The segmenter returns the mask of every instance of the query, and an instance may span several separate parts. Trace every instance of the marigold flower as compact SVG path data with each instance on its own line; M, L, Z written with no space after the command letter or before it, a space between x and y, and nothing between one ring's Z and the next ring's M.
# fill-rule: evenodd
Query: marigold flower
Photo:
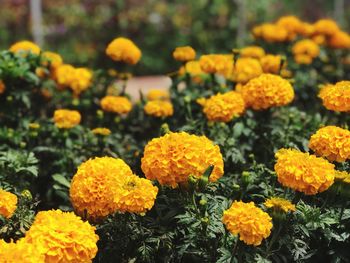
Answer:
M149 115L157 117L165 117L172 116L174 111L173 109L173 105L168 101L155 100L153 101L148 101L144 107L144 110L147 115Z
M147 100L151 101L158 100L168 100L170 99L170 95L168 90L162 89L151 89L147 94Z
M5 92L6 88L6 87L3 81L1 79L0 81L0 94L3 94Z
M279 55L274 55L268 54L260 58L260 62L262 69L264 73L279 74L279 72L281 68L282 61L282 57Z
M342 31L338 31L332 35L329 39L327 44L332 48L343 49L349 49L350 47L350 35L347 33Z
M335 179L333 179L337 182L343 182L350 183L350 174L345 171L340 171L336 170L335 173Z
M245 104L242 96L239 92L231 91L223 94L219 93L210 97L209 99L200 100L198 101L203 107L203 111L209 121L216 121L229 122L234 118L242 115L245 109Z
M78 125L79 124L81 120L81 116L79 112L74 110L60 109L59 110L55 110L53 119L55 123L55 125L59 128L69 129L74 127Z
M338 82L334 85L326 85L322 88L321 89L318 96L322 99L323 105L329 110L331 110L341 112L350 112L350 81L342 81Z
M112 96L108 95L101 99L101 107L104 111L109 112L120 114L126 114L130 112L132 108L132 105L130 101L127 97L117 96Z
M272 218L265 212L261 209L255 206L254 202L245 203L241 201L234 201L230 208L224 211L222 220L229 232L235 235L239 235L240 240L249 245L259 246L262 242L264 238L265 239L270 235L272 227Z
M14 243L15 242L12 242L8 243L3 240L0 240L0 258L2 263L14 263L18 262L23 263L43 263L45 262L44 257L44 255L39 252L35 246L31 244L26 242L27 241L23 238Z
M196 83L201 83L203 79L202 80L202 75L206 74L206 73L202 71L199 60L198 62L197 60L194 61L190 61L185 64L185 66L182 66L179 70L179 75L185 75L187 72L192 78L192 80Z
M258 60L253 58L238 58L235 64L232 77L232 80L239 83L246 83L250 80L256 77L257 77L263 73L261 66Z
M173 55L174 59L178 61L185 62L189 61L194 60L196 56L196 52L195 51L192 47L188 46L184 46L182 47L178 47L174 50Z
M207 55L202 55L200 58L199 63L202 71L206 73L219 74L226 76L230 74L232 72L233 66L233 57L234 56L230 55L211 54Z
M290 211L296 211L296 209L295 205L290 202L290 201L283 198L275 197L271 197L264 202L264 205L268 208L272 208L278 211L282 211L285 213L289 212Z
M92 73L89 69L85 68L75 68L73 74L73 75L70 81L69 86L72 90L75 95L78 96L79 96L81 92L85 91L91 84L92 78Z
M268 42L283 42L287 40L288 40L288 31L284 28L274 24L266 23L264 24L263 24L253 28L253 35L257 38L261 38Z
M251 80L245 85L241 89L241 93L246 104L246 107L250 107L256 110L262 110L273 107L279 106L283 106L289 104L293 100L294 96L294 92L293 88L289 82L279 76L270 74L263 74L258 77Z
M55 69L53 73L53 77L60 86L65 87L69 87L72 82L74 78L75 72L75 68L71 65L67 64L63 64L61 65L60 65L56 68Z
M314 134L311 137L309 144L309 148L313 150L317 155L324 157L331 161L343 162L350 159L350 131L334 126L327 126L320 129Z
M240 51L240 56L243 57L254 58L258 59L266 55L264 49L258 46L248 46L243 48Z
M298 33L303 36L305 37L309 37L313 35L315 31L314 25L310 24L311 23L302 22L300 29L299 27L299 31Z
M305 64L309 64L307 59L305 58L311 58L311 60L315 58L319 55L320 51L320 49L318 45L313 41L309 39L304 39L295 43L292 48L292 52L293 52L295 59L297 63Z
M94 128L92 131L93 134L98 135L107 136L111 134L111 130L107 128L99 127L98 128Z
M302 29L303 24L300 19L294 16L282 16L284 17L280 17L276 23L276 25L281 27L285 29L288 33L288 37L287 35L288 40L294 40L298 33L299 33L303 30Z
M34 43L30 41L20 41L15 43L9 48L9 52L10 51L14 53L23 52L30 52L34 54L39 55L41 50L40 51L40 47Z
M117 211L117 206L116 199L120 186L123 182L123 179L133 174L130 168L123 160L109 157L102 157L100 158L96 157L81 164L78 169L72 180L70 190L70 198L75 211L79 216L85 216L92 221L97 221Z
M275 170L277 174L278 180L282 185L304 193L307 195L313 195L326 190L333 184L335 174L334 165L330 163L326 160L307 153L303 153L294 149L280 149L276 154L277 161L275 165Z
M336 22L330 19L320 19L312 26L314 26L315 34L330 36L339 31L339 28Z
M214 165L214 169L209 178L211 182L217 181L223 174L223 158L220 151L220 148L206 137L202 136L191 135L185 132L181 132L179 133L169 133L159 138L155 138L146 145L143 158L141 160L141 167L147 179L156 180L163 185L168 185L174 188L180 183L186 183L190 174L196 177L201 177L202 175L210 165Z
M142 54L140 49L129 39L121 37L115 39L108 45L106 49L106 53L112 60L122 62L133 65L138 63L140 59Z
M87 222L82 221L80 217L76 216L73 212L63 212L60 210L52 210L48 211L42 211L37 214L33 223L29 230L26 232L25 239L26 242L33 245L37 251L45 256L45 262L60 262L64 263L75 262L79 262L83 263L92 261L96 254L98 249L96 244L99 238L95 233L95 227L92 226Z
M311 56L303 54L298 54L300 55L296 55L295 54L294 59L297 64L302 64L309 65L313 62L313 58Z
M2 216L6 218L11 218L17 208L17 200L18 202L17 196L11 193L4 190L0 189L0 216Z
M153 186L151 181L143 178L139 178L139 177L135 175L131 175L123 178L124 179L122 184L118 191L117 197L116 198L117 210L121 212L140 213L144 213L148 210L150 210L153 206L159 189L155 186Z
M48 67L46 66L50 66L51 69L55 69L61 65L63 64L63 60L61 56L58 54L53 52L47 51L46 51L42 53L42 59L43 57L42 65Z

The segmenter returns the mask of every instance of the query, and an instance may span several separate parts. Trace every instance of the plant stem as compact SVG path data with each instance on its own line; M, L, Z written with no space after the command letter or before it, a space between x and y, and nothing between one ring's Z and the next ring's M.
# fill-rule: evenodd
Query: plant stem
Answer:
M266 251L266 258L268 258L270 256L271 250L273 246L273 245L277 239L282 228L282 226L279 222L278 225L278 227L276 233L275 231L270 241Z

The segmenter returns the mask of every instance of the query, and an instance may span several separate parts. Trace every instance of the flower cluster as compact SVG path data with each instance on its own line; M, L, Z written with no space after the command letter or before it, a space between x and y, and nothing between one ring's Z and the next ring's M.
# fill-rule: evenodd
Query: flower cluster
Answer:
M334 85L329 84L324 86L320 91L318 96L322 99L323 105L329 110L343 112L350 112L350 81L341 81L339 82L338 82Z
M107 136L111 134L111 130L107 128L101 127L96 127L98 128L94 128L92 131L93 134L98 135Z
M126 114L130 112L132 108L132 105L130 101L127 97L119 96L114 96L108 95L101 99L100 103L103 110L107 112L110 112L118 114Z
M307 153L303 153L294 149L280 149L276 154L277 161L274 168L277 174L278 180L282 185L304 193L308 195L313 195L326 190L333 184L335 174L334 165L330 163L326 160Z
M214 74L220 74L224 76L228 76L232 74L233 66L233 57L234 56L230 55L211 54L207 55L202 55L200 58L199 63L202 71L209 74L209 73Z
M203 106L203 111L209 121L216 121L229 122L234 118L242 115L245 109L245 104L242 96L239 92L232 91L222 94L214 95L207 99L197 101Z
M0 216L2 216L6 218L11 218L14 213L17 207L17 200L18 202L17 196L11 193L4 190L0 189Z
M293 88L289 82L281 77L276 75L268 74L263 74L258 77L251 80L245 85L241 89L241 93L243 97L247 107L251 107L255 110L262 110L267 109L271 107L287 105L293 100L294 96L294 92Z
M168 100L170 99L170 95L168 91L164 89L151 89L147 94L146 98L150 101L157 100Z
M40 47L34 43L30 41L21 41L14 43L9 49L10 52L17 53L22 52L27 53L29 52L33 54L39 55L41 51Z
M239 235L240 240L249 245L259 246L262 242L264 238L265 239L270 235L272 227L272 218L265 212L259 208L255 206L254 202L245 203L241 201L234 201L230 208L224 211L222 220L226 227L231 233L235 235Z
M149 101L145 104L144 109L145 113L148 115L154 116L157 117L165 117L172 116L174 111L173 108L173 106L170 101L154 100L153 101Z
M122 62L133 65L138 63L138 62L141 58L142 53L140 49L130 40L126 38L120 37L115 39L108 45L106 49L106 53L109 57L115 61Z
M296 209L295 205L293 205L290 201L283 198L275 197L271 197L264 202L264 204L267 208L271 208L277 211L282 211L285 213L289 212L290 211L295 211Z
M55 110L53 118L54 121L56 126L59 128L69 129L74 127L78 125L79 124L81 120L81 116L79 112L74 110L62 109L58 109L60 110Z
M320 129L314 134L310 137L309 148L313 150L317 155L325 157L331 161L343 162L350 159L350 131L334 126L327 126Z
M172 187L177 187L178 184L187 182L189 175L200 177L210 165L214 165L214 169L209 179L213 182L219 179L223 174L223 159L219 147L214 145L207 137L193 135L183 132L178 133L171 133L167 134L162 137L152 139L146 146L144 150L144 155L141 161L141 167L146 177L151 180L156 180L163 185L168 185Z
M292 50L294 57L295 61L299 64L311 64L313 60L314 59L319 56L320 50L319 46L313 41L309 39L304 39L297 42L293 45Z
M185 62L194 60L196 56L196 52L195 51L192 47L188 46L183 46L185 47L178 47L174 50L173 55L174 59L178 61Z
M3 240L0 240L0 262L5 263L14 263L18 262L25 263L44 263L45 259L44 255L40 253L34 245L26 242L27 241L23 238L14 243L15 242L12 242L8 243ZM59 261L54 261L57 262Z

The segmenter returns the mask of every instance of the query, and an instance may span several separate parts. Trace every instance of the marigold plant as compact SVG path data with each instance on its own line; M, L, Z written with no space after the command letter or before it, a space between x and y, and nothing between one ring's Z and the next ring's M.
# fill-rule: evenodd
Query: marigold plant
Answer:
M324 106L329 110L337 111L342 112L350 112L350 81L341 81L339 82L338 82L334 85L329 84L322 87L320 91L318 96L320 97L322 101Z
M259 208L255 206L254 202L245 203L241 201L234 201L230 208L224 211L222 220L229 232L235 235L239 235L240 240L248 245L259 246L265 238L266 239L270 235L272 227L272 218L265 212Z
M110 43L109 44L106 49L106 54L112 59L119 62L122 62L133 65L138 63L141 58L142 53L140 49L129 39L121 37L115 39Z
M296 211L296 208L294 204L293 204L288 200L283 198L277 197L271 197L264 202L264 204L267 208L271 208L278 211L282 211L285 213L289 212L290 211Z
M132 105L130 101L127 97L119 96L114 96L108 95L101 99L101 103L100 101L101 107L102 109L107 112L110 112L118 114L126 114L130 112L132 108Z
M11 218L17 208L17 205L18 199L16 195L1 189L0 190L0 216L2 216L6 218Z
M149 115L157 117L165 117L172 116L174 112L173 107L173 105L168 101L155 100L153 101L148 101L144 107L144 110L147 115Z
M57 109L59 110L55 110L53 118L55 124L58 128L69 129L79 125L79 124L81 120L81 116L79 112L74 110L62 109Z

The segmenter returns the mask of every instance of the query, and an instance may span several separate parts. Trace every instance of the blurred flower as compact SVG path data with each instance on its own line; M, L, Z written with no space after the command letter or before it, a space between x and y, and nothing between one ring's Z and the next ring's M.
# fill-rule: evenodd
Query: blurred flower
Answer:
M98 135L107 136L111 134L111 130L107 128L99 127L98 128L94 128L92 131L93 134Z
M183 46L185 47L178 47L174 50L173 55L174 59L178 61L185 62L194 60L196 56L196 52L195 51L192 47L188 46Z
M324 157L331 161L343 162L350 159L350 131L334 126L327 126L320 129L314 134L310 137L309 148L313 150L317 155Z
M42 78L46 77L47 73L47 70L45 68L41 67L37 67L35 70L35 74L40 78Z
M3 81L1 79L0 81L0 94L3 94L5 92L6 88L6 87Z
M208 99L202 99L198 101L203 107L203 111L209 121L216 121L229 122L234 118L242 115L245 109L245 104L242 96L239 92L232 91L222 94L213 95Z
M210 55L203 55L201 56L199 61L200 65L202 71L206 73L219 74L226 76L230 74L232 72L233 66L233 57L234 56L230 55L208 54Z
M72 90L74 94L74 95L79 96L81 92L85 91L91 84L92 78L92 73L89 69L85 68L75 68L73 72L73 74L69 84L69 86Z
M140 59L142 54L141 55L141 50L130 40L126 38L120 37L115 39L107 46L106 50L106 54L112 59L116 61L122 62L133 65L137 63Z
M279 76L270 74L263 74L258 77L251 80L245 85L241 89L241 93L245 102L247 107L251 107L255 110L262 110L278 106L283 106L289 104L294 98L294 92L293 88L289 82Z
M4 190L0 189L0 216L2 216L6 218L11 218L17 208L17 200L18 202L17 196L11 193Z
M326 160L307 153L303 153L294 149L280 149L276 154L277 161L275 165L275 170L277 174L278 180L282 185L304 193L307 195L313 195L326 190L333 184L335 174L334 165L330 163Z
M339 31L339 28L336 22L330 19L320 19L312 26L314 26L315 34L317 35L321 35L330 36Z
M130 112L132 108L132 105L130 101L127 97L117 96L112 96L108 95L101 99L100 103L101 105L101 107L104 111L109 112L120 114L126 114Z
M293 16L282 16L284 17L280 17L276 23L276 25L281 27L285 29L288 33L287 39L290 40L290 41L295 39L298 33L302 32L303 23L297 17Z
M240 51L240 56L243 57L254 58L258 59L264 56L265 54L265 53L264 49L258 46L249 46L242 48Z
M337 111L342 112L350 112L350 81L342 81L338 82L334 85L329 84L322 87L320 91L318 96L322 99L323 105L329 110Z
M30 52L34 54L39 55L41 51L39 46L38 46L34 43L30 41L20 41L15 43L9 48L9 52L10 51L14 53L23 52L28 53L26 52Z
M302 22L301 27L300 25L299 31L298 33L303 36L306 37L311 37L314 33L315 30L314 25L310 24L311 23Z
M55 110L53 120L54 118L55 125L59 128L69 129L74 127L79 124L81 120L81 116L79 112L74 110L60 109L59 110Z
M12 240L10 243L5 242L4 240L0 240L0 258L2 263L43 263L45 262L44 257L44 255L40 253L37 249L37 247L32 244L26 242L25 238L20 238L15 244Z
M174 111L173 109L173 105L168 101L155 100L153 101L148 101L144 107L144 110L147 115L149 115L157 117L165 117L172 116Z
M227 229L234 235L239 235L239 239L248 245L259 246L262 242L262 240L267 238L270 235L272 227L272 218L265 212L261 209L255 206L254 202L245 203L241 201L234 201L230 208L224 211L222 220Z
M288 40L288 31L284 28L274 24L267 23L260 25L253 28L253 35L257 38L261 38L266 41L269 42L283 42L287 40Z
M37 251L45 256L45 262L74 262L79 263L92 262L92 260L96 254L98 249L96 244L99 238L95 233L95 227L92 226L87 222L82 221L80 217L76 216L73 212L63 212L60 210L52 210L48 211L42 211L37 214L32 225L25 235L25 242L33 245Z
M180 76L181 75L185 75L187 73L191 76L192 80L196 83L201 83L202 81L202 75L206 73L202 71L200 64L200 62L196 60L197 61L190 61L185 64L185 66L182 66L179 71Z
M147 94L147 100L151 101L156 100L168 100L170 99L170 95L168 90L162 89L151 89Z
M292 51L295 59L298 64L310 64L314 58L318 57L320 52L320 49L318 45L313 41L309 39L304 39L295 43L292 48Z
M348 172L344 171L340 171L336 170L335 173L335 179L333 179L337 182L343 182L347 184L350 184L350 174Z
M290 211L296 211L295 205L293 205L290 201L283 198L276 197L272 197L268 199L264 202L264 204L267 208L271 208L278 211L282 211L285 213L289 212Z
M54 70L53 77L59 85L63 87L67 87L71 84L74 77L75 72L75 68L71 65L67 64L63 64L61 65L60 65Z
M257 77L263 73L261 66L258 60L253 58L238 58L234 66L234 68L232 78L233 81L241 83L246 83L250 80L256 77Z
M260 58L260 62L262 69L264 73L279 74L280 68L281 70L282 61L282 57L279 55L274 55L268 54Z
M350 47L350 35L347 33L342 31L338 31L330 37L328 41L328 46L330 46L332 48L345 49L349 49Z
M206 170L210 165L214 165L214 169L209 179L213 182L217 181L223 174L223 158L220 152L220 148L206 137L202 136L191 135L184 132L178 133L169 133L159 138L152 139L146 146L144 150L144 155L141 161L141 167L146 177L151 180L156 180L163 185L168 185L174 188L178 186L179 183L186 183L190 175L197 177L201 177Z
M46 67L51 67L49 68L53 70L55 69L61 65L63 64L63 60L61 56L58 54L53 52L47 51L46 51L42 53L42 59L43 59L41 64Z

